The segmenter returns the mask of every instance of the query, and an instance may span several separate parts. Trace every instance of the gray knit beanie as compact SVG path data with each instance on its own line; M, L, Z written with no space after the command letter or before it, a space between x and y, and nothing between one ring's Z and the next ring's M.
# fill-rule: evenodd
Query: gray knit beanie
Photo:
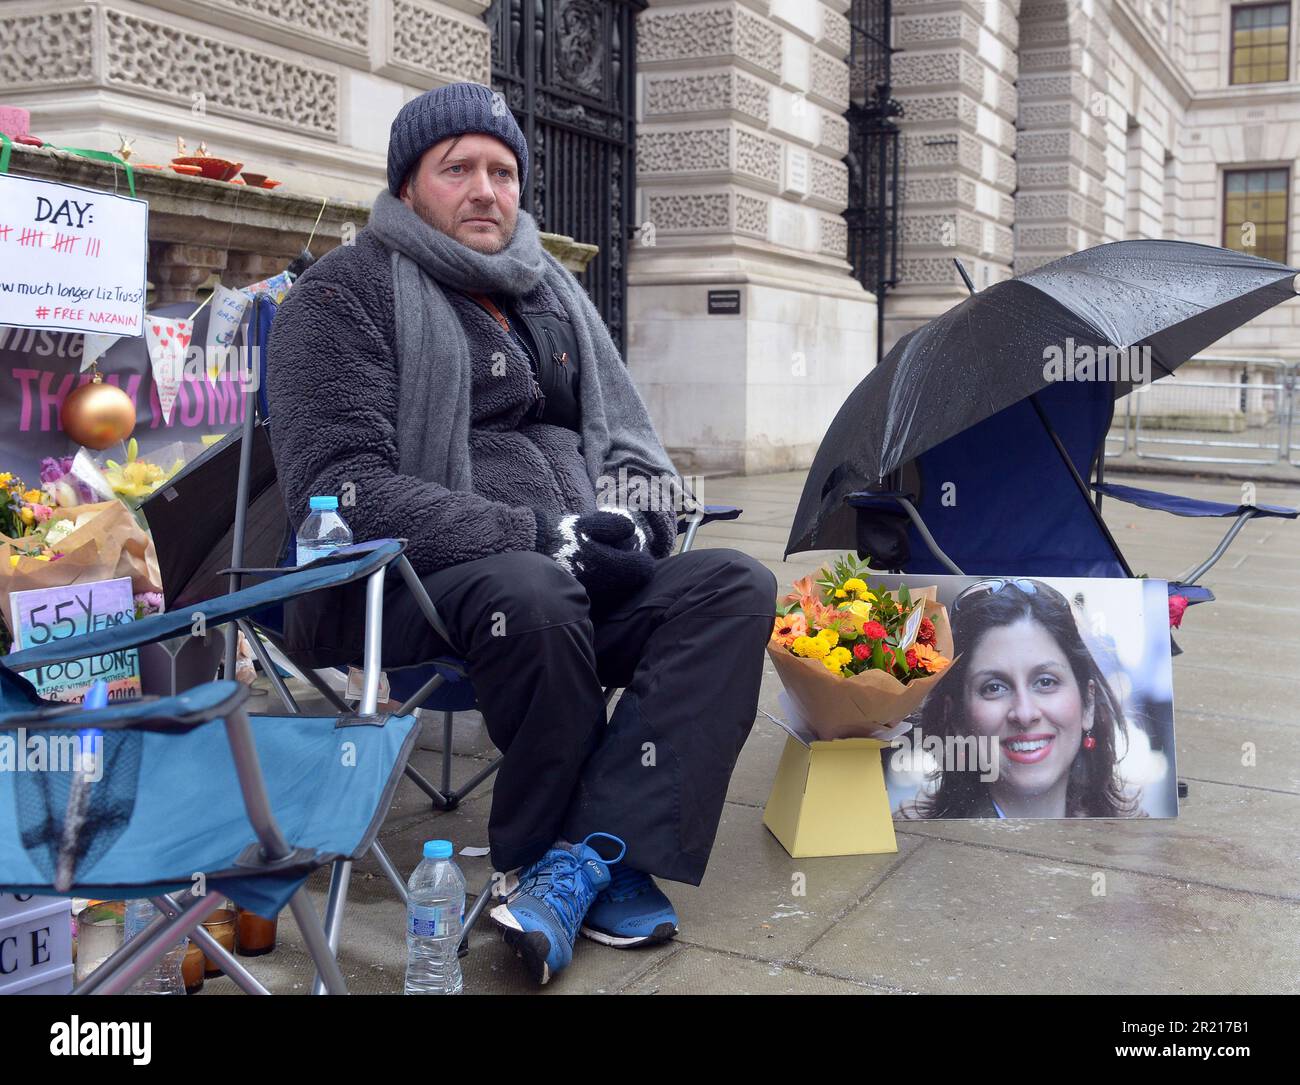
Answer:
M495 136L512 149L518 161L520 188L526 183L528 167L528 151L523 134L504 100L488 86L470 82L463 82L433 89L405 104L392 122L388 149L387 170L389 191L397 197L402 184L425 152L442 140L466 133L479 133Z

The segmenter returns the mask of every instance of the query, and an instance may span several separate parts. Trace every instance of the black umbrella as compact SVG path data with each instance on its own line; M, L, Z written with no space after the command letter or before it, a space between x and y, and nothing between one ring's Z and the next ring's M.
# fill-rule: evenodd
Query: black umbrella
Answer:
M824 437L809 471L785 552L818 548L817 526L838 507L846 490L877 484L946 439L1040 391L1087 363L1092 379L1110 379L1117 399L1138 384L1170 373L1196 353L1254 317L1295 294L1299 282L1296 268L1225 249L1178 241L1138 240L1112 243L1076 253L981 291L902 339L846 399Z

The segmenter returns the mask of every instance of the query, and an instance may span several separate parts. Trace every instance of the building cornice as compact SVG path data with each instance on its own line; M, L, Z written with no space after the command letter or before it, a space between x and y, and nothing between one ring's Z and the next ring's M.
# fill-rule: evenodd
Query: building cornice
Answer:
M1183 73L1177 68L1164 45L1158 41L1128 0L1114 0L1112 9L1123 33L1141 56L1174 94L1180 106L1185 109L1197 99L1196 91Z

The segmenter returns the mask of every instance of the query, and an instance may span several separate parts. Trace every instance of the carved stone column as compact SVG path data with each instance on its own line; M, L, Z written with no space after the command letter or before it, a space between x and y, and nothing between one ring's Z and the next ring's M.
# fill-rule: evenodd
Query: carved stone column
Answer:
M151 243L149 257L149 277L155 288L154 303L159 304L181 301L197 300L197 291L215 272L219 274L226 268L227 254L225 250L201 245L178 243Z
M874 299L854 278L846 259L847 127L849 31L846 0L720 0L706 3L656 0L636 20L639 97L637 163L639 229L629 257L628 365L680 471L734 471L750 473L806 467L837 407L874 361Z
M289 262L282 256L248 252L231 251L228 255L227 265L221 279L224 286L239 288L266 279L284 270Z

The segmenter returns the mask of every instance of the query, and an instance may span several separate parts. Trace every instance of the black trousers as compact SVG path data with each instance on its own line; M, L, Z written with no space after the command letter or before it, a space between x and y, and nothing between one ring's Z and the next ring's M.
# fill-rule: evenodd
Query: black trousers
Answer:
M440 570L421 578L454 643L448 645L434 632L400 582L389 585L384 612L384 665L391 670L451 654L465 659L489 735L505 756L495 781L489 825L490 858L501 872L529 864L560 838L575 842L596 831L611 833L627 842L626 864L653 875L699 885L714 841L731 773L756 716L764 654L775 612L776 578L757 561L733 549L702 549L660 560L652 580L619 601L593 607L582 585L544 554L522 552L503 553ZM608 723L602 686L625 687Z

